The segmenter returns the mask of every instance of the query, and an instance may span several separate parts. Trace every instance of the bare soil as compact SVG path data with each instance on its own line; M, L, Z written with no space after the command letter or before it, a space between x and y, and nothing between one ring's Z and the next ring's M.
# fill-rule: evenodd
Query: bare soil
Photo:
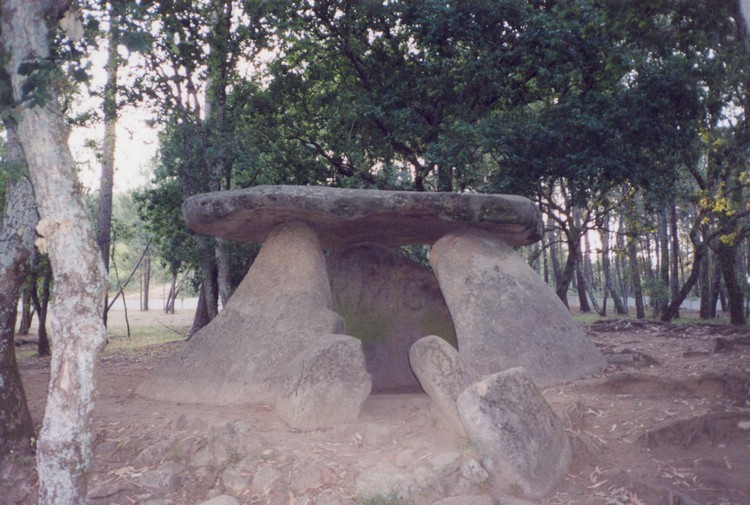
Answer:
M290 431L267 404L221 407L150 401L133 393L146 374L183 343L177 342L107 352L101 363L94 416L96 437L90 499L91 504L195 505L218 494L233 494L241 504L268 504L365 503L356 497L357 478L364 470L385 463L407 471L442 454L471 452L470 443L446 433L430 414L430 400L423 394L375 395L368 400L357 424L337 426L311 433ZM675 505L750 505L750 328L702 324L674 325L628 319L605 319L586 326L586 331L611 363L601 375L550 388L542 392L566 426L574 448L574 461L565 479L538 504ZM253 486L235 486L227 469L243 456L213 459L200 466L190 462L201 458L209 438L229 426L245 428L238 447L254 447L278 478L264 489L255 465L242 476ZM37 486L32 459L20 456L0 470L0 504L33 503ZM49 372L49 359L20 357L20 365L32 415L37 424L41 423ZM141 477L171 459L184 469L179 480L159 488L144 485ZM410 502L393 501L380 503L431 503L458 491L458 487L439 482ZM176 328L188 325L192 312L168 317L156 311L134 316ZM152 449L171 439L169 453ZM488 492L480 484L471 492Z

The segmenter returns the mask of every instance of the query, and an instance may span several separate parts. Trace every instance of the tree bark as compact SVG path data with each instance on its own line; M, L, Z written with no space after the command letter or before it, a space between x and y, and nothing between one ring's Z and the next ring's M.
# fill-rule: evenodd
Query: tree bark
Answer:
M747 321L744 311L744 298L743 291L738 279L737 272L737 248L736 244L728 244L719 240L717 251L719 264L722 274L727 293L728 303L728 307L730 315L730 323L738 325L746 325Z
M710 259L709 254L704 254L702 259L700 277L700 306L699 317L705 320L710 318L711 308L710 310L711 296L711 286L710 263Z
M14 336L17 312L17 303L21 288L30 268L29 262L35 236L34 229L38 218L34 204L34 196L30 181L25 176L17 181L10 181L6 187L5 206L0 234L0 385L0 462L12 451L23 454L31 453L34 430L15 357ZM14 144L15 136L11 129L9 137L9 158L18 160L21 156Z
M628 230L629 236L627 242L627 248L629 261L631 282L633 287L633 293L636 309L636 319L645 319L645 311L641 278L641 269L639 263L635 234L632 226L628 226Z
M674 301L678 296L679 290L679 265L680 261L678 229L678 221L676 205L673 202L670 207L670 220L669 224L670 228L671 248L671 274L669 280L671 300ZM679 318L679 307L678 309L674 318Z
M54 87L48 82L45 90L52 98L39 105L21 104L22 94L27 78L19 74L19 66L24 63L38 64L43 68L50 60L49 34L46 19L56 20L71 3L18 0L4 0L1 5L2 45L10 54L5 64L11 82L18 115L18 133L34 188L40 218L37 245L40 250L48 252L56 280L55 297L51 312L53 356L51 360L50 381L43 424L37 443L37 468L39 480L39 505L68 505L86 503L87 473L90 466L93 435L90 427L96 364L106 339L106 331L102 320L106 285L104 265L97 246L92 220L80 193L76 175L76 166L67 144L67 127L55 97Z
M149 301L150 279L151 272L150 263L150 253L143 257L141 292L142 292L141 299L141 311L149 311Z
M700 277L703 268L706 263L705 259L707 247L705 241L701 241L699 237L699 230L696 223L690 232L690 236L694 251L693 258L693 262L690 274L684 283L670 303L664 310L661 317L662 321L670 321L679 316L679 308Z
M106 272L109 272L109 262L111 239L112 206L114 175L114 163L116 144L117 105L118 49L119 15L115 14L114 8L111 4L109 16L110 26L108 34L108 56L105 68L106 76L103 100L104 122L104 137L102 147L102 157L97 219L97 240ZM103 320L106 327L108 300L105 292Z
M670 266L668 222L665 206L658 211L658 231L659 263L659 280L661 285L664 289L657 288L656 292L652 293L654 313L656 315L662 315L665 308L670 304L665 291L669 288ZM654 296L657 292L659 296Z

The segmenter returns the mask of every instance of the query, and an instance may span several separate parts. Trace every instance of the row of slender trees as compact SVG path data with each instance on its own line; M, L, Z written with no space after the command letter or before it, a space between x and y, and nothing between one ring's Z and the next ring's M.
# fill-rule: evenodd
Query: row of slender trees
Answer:
M23 190L24 173L32 180L39 220L37 248L47 254L56 280L51 314L52 376L43 429L36 444L41 503L84 503L90 451L90 418L95 362L105 340L106 270L110 257L114 129L119 107L126 102L150 105L162 129L160 159L151 185L136 195L144 221L171 272L198 271L201 300L194 327L206 324L230 296L253 251L243 246L191 235L180 225L179 205L187 195L267 183L305 184L413 190L500 192L527 195L539 204L550 229L540 261L548 257L548 277L564 303L573 284L583 295L579 303L600 301L594 294L594 263L602 272L604 292L622 306L628 278L638 307L640 282L663 320L674 319L683 300L699 286L702 301L725 293L731 322L745 323L740 254L749 234L748 171L750 72L746 26L737 1L491 0L440 2L329 0L197 0L114 2L55 0L5 0L0 6L0 39L3 55L0 101L9 141L3 178L5 201L0 271L3 276L0 361L4 384L19 384L12 349L16 305L32 248L18 223L33 205ZM102 183L95 226L76 181L75 165L66 142L69 123L89 121L94 114L72 116L71 101L87 78L91 52L97 43L109 48L100 116L104 129ZM2 396L4 444L28 442L28 419L19 389L5 388ZM602 250L601 260L588 265L593 247Z

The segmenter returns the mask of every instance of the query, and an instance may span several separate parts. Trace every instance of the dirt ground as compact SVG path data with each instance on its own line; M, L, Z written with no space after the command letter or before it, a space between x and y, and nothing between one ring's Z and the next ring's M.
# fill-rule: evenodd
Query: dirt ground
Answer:
M134 349L108 351L101 364L94 417L96 437L89 503L96 505L195 505L220 494L234 495L241 504L321 505L356 503L431 503L454 494L491 494L486 486L447 474L423 486L418 496L405 500L364 501L356 497L363 472L385 466L408 473L441 460L457 466L473 451L467 441L446 434L430 415L429 399L423 394L371 396L358 423L307 433L289 430L268 405L211 407L146 400L133 394L139 383L166 356L182 344L178 341ZM672 325L628 319L607 319L586 325L586 331L608 359L609 367L597 376L542 391L566 426L574 448L574 461L566 477L539 505L577 504L636 505L750 505L750 328L703 324ZM1 471L0 504L33 503L36 490L32 459L20 457ZM50 360L27 355L19 360L33 419L41 424ZM134 316L175 328L185 328L192 313L168 317L157 310ZM223 438L231 446L224 455L215 441ZM258 457L243 459L243 454L252 452ZM169 462L175 471L162 473ZM153 483L160 474L166 481Z

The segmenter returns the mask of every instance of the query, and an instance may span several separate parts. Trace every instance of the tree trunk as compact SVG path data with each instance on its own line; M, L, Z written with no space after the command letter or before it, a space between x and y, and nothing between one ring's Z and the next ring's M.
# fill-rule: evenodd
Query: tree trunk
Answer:
M141 291L142 292L141 301L141 311L149 311L149 301L150 279L151 270L150 265L150 254L148 254L143 257Z
M110 5L109 19L110 23L108 35L108 56L105 68L106 74L103 100L104 122L104 136L102 148L102 156L97 219L97 241L103 260L105 271L109 273L109 262L111 238L112 204L114 176L114 163L116 144L117 105L118 51L119 15L115 14L114 7ZM108 301L105 293L103 320L106 327Z
M662 316L664 310L669 303L667 292L669 285L670 264L669 245L668 222L666 208L662 207L658 213L658 225L657 230L658 236L659 262L659 279L656 288L652 294L652 303L655 316Z
M671 273L669 281L670 289L670 297L673 302L678 296L679 290L679 264L680 260L677 213L676 205L672 202L670 212L670 222L671 254ZM679 319L679 307L674 317Z
M27 279L22 289L21 302L22 310L20 320L20 325L18 331L18 335L28 335L33 319L33 306L31 298L31 291L32 285Z
M630 267L630 275L633 288L633 293L636 309L636 319L645 319L645 311L641 278L641 271L638 258L636 241L634 237L634 230L629 226L629 235L627 243L627 248Z
M37 443L37 467L39 482L38 505L68 505L86 503L87 475L91 460L92 431L90 426L96 364L106 339L106 331L102 320L106 285L105 272L90 215L80 193L75 164L67 144L68 130L56 99L53 85L45 84L49 99L42 105L17 105L18 133L34 188L40 219L37 230L40 237L36 242L40 250L47 251L57 281L51 315L54 354L51 359L49 389L42 428ZM13 49L4 63L12 84L14 99L20 104L23 90L30 84L18 71L20 64L46 65L50 60L47 20L56 20L69 6L71 2L4 0L1 5L0 23L3 48Z
M576 274L576 265L578 261L579 238L574 237L572 231L568 235L568 253L565 265L562 271L559 282L556 287L556 293L567 308L568 306L567 292L574 275Z
M600 228L599 230L602 246L602 268L604 279L604 291L609 293L612 297L616 313L620 315L628 314L623 304L622 299L615 283L612 278L611 271L611 267L609 254L610 250L609 243L609 233L605 228ZM603 304L604 309L606 312L606 305Z
M34 203L34 197L31 183L24 177L15 182L11 181L6 185L5 206L0 234L0 386L0 457L0 461L11 451L23 454L31 453L34 430L16 361L14 342L14 334L19 293L29 270L29 261L35 236L34 228L38 219ZM12 129L9 133L9 160L20 160L21 156Z
M707 247L705 242L700 240L699 235L699 230L695 224L690 233L690 237L693 244L694 253L693 256L693 262L690 274L683 285L669 304L664 310L661 317L662 321L670 321L679 316L679 307L688 295L700 277L705 264L706 251Z
M712 266L711 291L709 305L709 318L713 319L717 317L717 305L719 300L721 289L721 271L718 263L718 259L715 250L712 256Z
M229 254L226 240L217 237L216 252L217 282L217 289L222 307L225 307L233 292L230 278L231 266Z
M717 252L718 260L726 288L728 301L728 307L730 315L730 323L738 325L746 325L747 322L744 311L744 297L742 287L738 280L737 271L737 246L734 244L729 244L719 241Z
M555 229L552 229L552 238L548 241L550 254L550 260L552 267L552 271L555 290L560 285L562 276L558 253L558 237Z
M702 259L700 278L700 318L705 320L711 318L711 310L710 306L711 300L711 283L710 260L710 255L705 253Z
M33 271L31 277L31 281L34 287L31 293L32 300L37 313L38 325L38 343L37 347L39 356L49 356L51 351L48 336L46 323L50 298L50 290L52 278L52 270L47 258L34 252L33 256L32 265ZM40 272L42 276L41 299L37 291Z
M188 335L189 340L195 333L208 324L211 320L209 314L206 301L206 286L202 283L199 294L196 311L191 329Z

